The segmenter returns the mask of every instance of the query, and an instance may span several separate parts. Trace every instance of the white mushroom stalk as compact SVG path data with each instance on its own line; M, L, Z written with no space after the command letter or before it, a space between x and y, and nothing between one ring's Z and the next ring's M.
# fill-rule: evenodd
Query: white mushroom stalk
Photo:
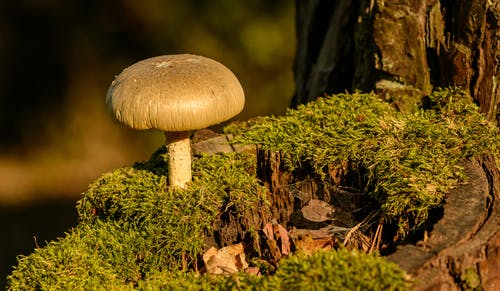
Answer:
M223 122L237 115L243 108L245 100L243 90L235 75L225 66L211 59L195 55L184 54L180 55L168 55L150 58L138 62L127 68L115 78L107 92L106 103L116 120L134 129L158 129L165 132L169 157L168 164L169 186L183 188L191 181L191 159L190 132Z
M191 131L182 131L180 132L165 132L168 155L168 178L170 186L181 188L185 188L190 181L192 176L191 173L191 143L190 139Z

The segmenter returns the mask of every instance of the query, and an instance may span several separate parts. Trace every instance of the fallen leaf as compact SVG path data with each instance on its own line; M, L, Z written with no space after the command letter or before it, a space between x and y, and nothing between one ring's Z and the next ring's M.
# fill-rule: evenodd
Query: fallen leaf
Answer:
M278 224L278 230L279 236L281 240L281 254L284 255L289 255L290 253L290 240L288 234L288 232L282 225Z
M239 244L232 245L224 247L218 250L214 246L208 250L203 254L202 258L204 262L208 273L213 274L233 274L239 271L248 268L248 263L246 262L243 244L239 242Z
M216 248L215 247L211 247L203 254L202 258L208 273L213 274L221 273L217 265L218 264L216 256L218 252Z
M330 204L324 201L316 199L311 199L306 206L301 209L303 217L309 221L318 222L322 222L327 221L332 219L332 216L335 210Z
M267 223L263 228L262 230L266 236L268 238L266 239L274 240L274 234L273 227L272 223Z
M335 239L332 237L313 239L310 235L306 235L295 241L294 242L294 243L296 247L299 252L302 252L307 255L310 255L319 250L330 250L332 249L335 242Z
M288 235L288 231L281 225L275 221L271 223L267 223L262 229L267 239L267 243L269 247L271 254L276 261L281 259L282 255L290 255L290 240ZM280 245L277 243L280 242Z
M245 273L252 275L255 275L260 277L261 276L260 269L259 267L249 267L245 269Z

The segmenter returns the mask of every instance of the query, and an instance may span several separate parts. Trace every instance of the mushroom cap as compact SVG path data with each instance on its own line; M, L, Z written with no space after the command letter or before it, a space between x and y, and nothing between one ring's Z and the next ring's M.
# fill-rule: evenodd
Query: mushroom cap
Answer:
M150 58L140 61L123 70L115 79L108 90L106 98L107 106L117 120L135 129L159 129L165 131L184 131L200 129L225 121L240 113L244 106L244 92L236 76L225 66L211 59L205 57L187 54L167 55Z

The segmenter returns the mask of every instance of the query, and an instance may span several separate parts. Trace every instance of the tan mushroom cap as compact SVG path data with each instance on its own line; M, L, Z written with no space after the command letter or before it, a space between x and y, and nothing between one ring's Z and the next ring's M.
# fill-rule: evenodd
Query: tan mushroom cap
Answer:
M225 121L240 113L244 106L244 92L237 78L227 67L209 58L186 54L153 57L140 61L123 70L115 79L108 90L106 100L107 106L118 121L136 129L159 129L165 131L184 131L200 129Z

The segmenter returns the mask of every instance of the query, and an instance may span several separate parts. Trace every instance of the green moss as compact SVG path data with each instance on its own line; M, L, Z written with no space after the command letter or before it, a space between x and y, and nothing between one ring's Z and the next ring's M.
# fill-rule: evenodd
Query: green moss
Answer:
M80 225L57 242L50 243L45 247L37 249L33 254L19 259L19 264L9 278L11 289L23 290L28 287L40 288L53 285L58 286L85 286L90 279L97 286L111 279L113 284L133 284L151 272L186 269L194 264L204 248L204 232L210 232L214 221L221 208L230 205L235 213L244 213L249 209L257 207L266 207L265 198L265 189L259 185L254 172L254 157L244 154L226 154L200 157L193 165L193 181L186 190L167 188L165 173L165 150L163 147L153 155L151 160L113 171L104 175L92 184L77 205L80 221Z
M77 205L81 223L61 238L35 250L31 255L19 258L19 264L8 278L10 290L159 290L163 289L176 290L250 290L287 289L312 285L318 290L326 290L340 286L374 287L400 289L405 285L403 273L394 265L372 255L353 253L343 250L319 253L309 257L297 255L281 261L277 273L272 276L257 277L242 273L230 277L218 276L201 276L189 271L182 271L182 266L194 262L203 248L203 231L209 229L221 207L230 207L241 213L252 207L265 207L264 190L257 182L254 171L254 157L241 154L232 154L205 156L194 162L194 178L188 190L173 190L166 187L164 171L165 150L161 148L148 162L140 163L105 174L91 185Z
M53 242L42 248L37 248L31 255L21 258L15 270L8 278L11 290L68 290L72 289L83 290L98 290L105 287L114 288L131 284L141 278L141 266L152 262L145 262L153 258L153 253L148 248L151 244L145 234L135 229L122 227L115 223L108 223L98 222L92 226L83 224L67 233L65 237Z
M315 172L325 180L335 180L336 176L345 176L347 172L358 169L364 176L362 186L366 193L378 201L386 219L399 225L399 232L403 237L423 224L428 218L430 211L442 205L445 195L454 187L466 180L458 163L467 158L489 152L498 156L500 145L498 128L488 125L468 95L457 89L435 91L428 100L431 108L418 110L410 114L401 113L374 94L342 94L320 99L287 112L285 116L275 117L266 117L252 122L243 127L228 127L227 131L239 136L233 142L248 144L256 144L265 149L282 152L286 158L286 163L290 171L308 165L312 166Z
M165 148L161 148L147 161L107 173L91 185L77 205L80 223L62 238L36 250L30 255L19 258L19 263L8 279L11 290L49 289L67 289L156 290L160 289L213 290L250 289L255 290L312 288L316 290L358 289L377 290L402 290L407 286L402 272L394 265L379 257L343 250L320 252L309 257L294 255L280 262L275 274L261 277L239 274L229 277L199 276L191 271L204 248L204 233L209 233L218 214L229 209L234 216L244 220L250 209L268 207L265 197L266 191L255 176L255 157L243 154L220 154L198 158L193 165L193 181L186 190L168 188L166 182ZM280 151L285 155L289 171L310 165L318 176L331 183L355 169L364 175L361 180L366 193L378 201L386 218L398 223L402 235L406 234L425 222L431 210L441 205L446 194L466 179L457 163L466 158L490 152L498 158L499 138L498 129L488 125L468 96L457 90L436 91L429 99L430 108L418 110L410 114L401 114L373 94L343 94L325 98L289 111L283 117L265 117L227 130L239 135L234 142L256 144L265 149Z
M464 270L459 276L460 284L463 290L481 290L481 281L480 276L475 268L471 267Z
M382 258L372 255L356 252L351 252L344 249L334 251L321 251L314 254L310 257L302 255L292 256L280 263L276 273L267 279L268 283L263 286L272 288L263 288L270 290L304 290L309 289L312 285L314 290L405 290L408 286L403 273L395 264L386 261Z
M352 252L342 249L334 251L321 251L309 256L299 254L283 259L280 263L276 273L272 275L260 277L240 273L229 277L215 276L198 276L193 273L179 273L175 274L163 272L153 275L147 280L140 282L138 290L161 290L165 289L182 290L310 290L406 290L409 286L409 282L405 280L405 275L396 265L376 256L357 252Z

